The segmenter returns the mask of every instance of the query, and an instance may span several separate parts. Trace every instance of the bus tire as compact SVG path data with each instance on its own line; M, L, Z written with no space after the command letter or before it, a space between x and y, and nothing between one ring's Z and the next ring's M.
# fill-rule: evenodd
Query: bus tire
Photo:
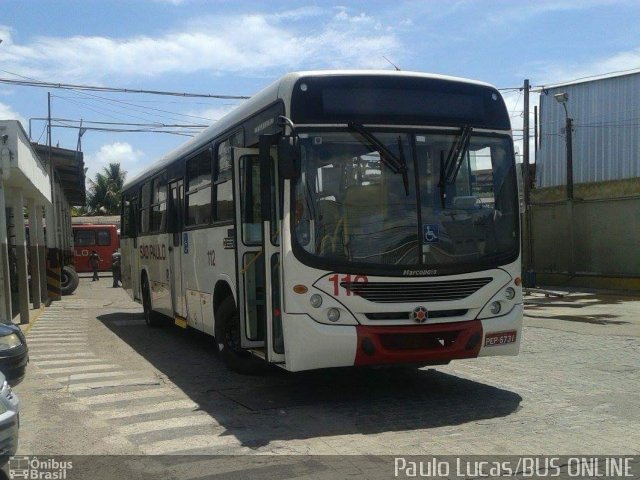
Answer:
M242 349L240 345L240 323L239 314L234 301L233 297L229 296L223 300L215 313L215 338L218 348L219 354L228 369L240 374L253 375L263 374L266 370L266 364L247 351Z
M152 308L150 292L148 280L145 275L142 284L142 291L144 316L145 322L147 326L152 328L156 328L164 326L166 322L163 316L157 312L153 311Z
M62 295L71 295L77 288L79 284L79 277L75 269L70 266L64 266L61 270L61 291Z

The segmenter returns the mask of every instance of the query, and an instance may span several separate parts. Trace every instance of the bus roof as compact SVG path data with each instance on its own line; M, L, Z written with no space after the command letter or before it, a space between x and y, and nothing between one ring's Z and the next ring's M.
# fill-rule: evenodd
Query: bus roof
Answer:
M98 228L105 229L110 229L112 228L117 229L117 225L115 224L92 224L85 223L81 224L72 224L72 229L94 229Z
M289 73L280 78L241 104L229 113L191 139L166 154L143 171L126 182L122 191L128 190L132 186L145 179L151 177L176 160L208 144L219 135L241 122L248 116L272 104L280 98L287 98L297 80L303 77L356 76L381 76L432 79L455 83L463 83L495 89L493 85L475 80L443 75L404 71L380 70L321 70L319 71L302 71Z

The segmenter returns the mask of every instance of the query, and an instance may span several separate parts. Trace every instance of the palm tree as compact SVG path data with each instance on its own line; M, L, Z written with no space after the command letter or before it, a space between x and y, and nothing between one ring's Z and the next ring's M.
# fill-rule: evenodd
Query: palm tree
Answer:
M88 179L90 186L87 201L87 206L90 213L97 214L120 214L120 209L121 195L126 175L126 172L122 170L119 163L110 163L108 166L104 167L102 171L97 173L94 180Z

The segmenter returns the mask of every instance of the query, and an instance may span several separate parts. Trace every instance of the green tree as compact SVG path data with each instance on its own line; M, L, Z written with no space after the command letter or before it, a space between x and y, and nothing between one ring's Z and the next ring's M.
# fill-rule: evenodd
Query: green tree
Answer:
M86 216L88 212L86 206L81 206L79 207L71 207L71 216L73 217Z
M120 214L121 195L126 175L126 172L122 170L119 163L111 163L101 171L96 174L95 179L88 179L90 185L87 200L87 209L92 214Z

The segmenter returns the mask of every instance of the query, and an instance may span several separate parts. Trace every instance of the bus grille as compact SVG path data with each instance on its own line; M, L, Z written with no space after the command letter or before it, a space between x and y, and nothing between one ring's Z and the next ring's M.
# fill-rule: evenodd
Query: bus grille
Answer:
M401 283L389 282L342 282L340 285L352 293L360 296L372 302L381 303L426 302L460 300L469 296L492 281L491 277L442 281Z

